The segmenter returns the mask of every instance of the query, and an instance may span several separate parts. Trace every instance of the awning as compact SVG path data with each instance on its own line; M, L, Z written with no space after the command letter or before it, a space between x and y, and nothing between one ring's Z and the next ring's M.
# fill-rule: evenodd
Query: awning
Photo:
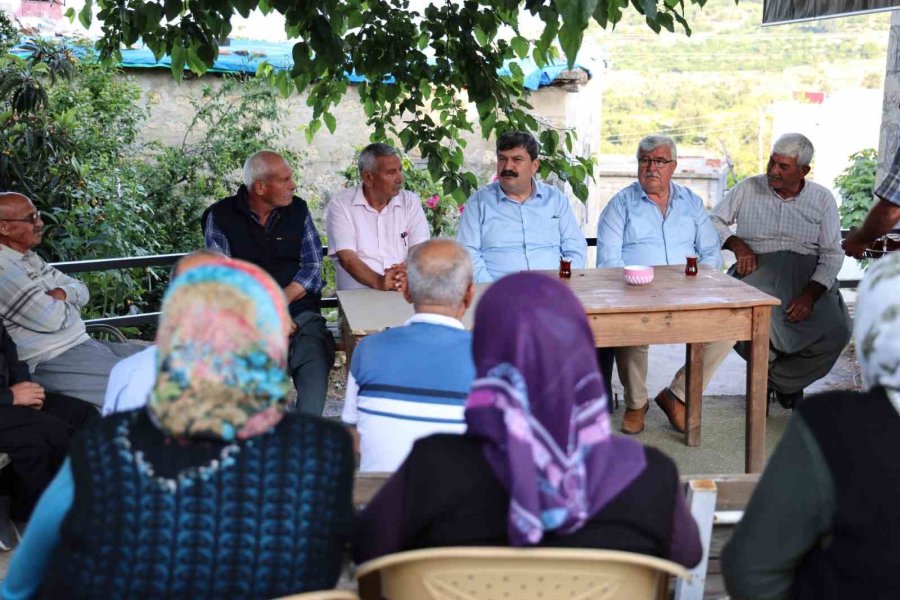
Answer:
M900 0L764 0L763 17L763 25L769 25L836 17L900 9Z

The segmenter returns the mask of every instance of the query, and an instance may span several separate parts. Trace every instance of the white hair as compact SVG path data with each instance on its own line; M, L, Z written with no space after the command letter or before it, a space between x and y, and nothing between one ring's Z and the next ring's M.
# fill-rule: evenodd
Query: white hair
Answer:
M642 152L647 153L661 146L666 146L670 151L670 160L677 160L677 149L674 140L669 136L655 134L646 136L640 140L635 156L639 159Z
M796 159L797 166L807 166L811 163L814 153L814 149L813 145L809 139L803 135L798 133L787 133L778 138L773 145L772 153Z
M407 276L409 292L415 306L426 304L454 307L463 301L466 292L473 279L473 265L467 250L452 239L435 238L422 243L410 249L408 256ZM423 251L436 244L448 244L455 247L451 260L430 261L423 257Z
M266 180L270 173L270 164L269 159L276 157L284 159L281 155L276 152L269 150L262 150L251 155L245 162L243 168L243 183L249 190L256 181Z

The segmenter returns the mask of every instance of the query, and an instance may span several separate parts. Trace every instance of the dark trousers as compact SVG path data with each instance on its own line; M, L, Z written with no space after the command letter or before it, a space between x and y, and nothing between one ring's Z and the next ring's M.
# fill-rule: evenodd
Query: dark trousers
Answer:
M612 387L611 383L615 356L615 352L616 348L597 348L597 357L599 366L608 397L608 401L612 402Z
M297 331L291 339L289 357L289 368L297 393L297 410L302 413L318 416L322 416L326 399L329 375L335 359L335 342L327 328L325 319L318 312L304 311L294 316L294 321L297 325Z
M12 497L10 516L14 521L26 521L40 496L53 478L66 457L70 441L75 433L91 420L99 417L97 410L89 404L68 396L48 392L41 410L28 407L6 405L0 406L0 452L8 454L13 464L3 470L12 472L3 479L9 483L7 488Z

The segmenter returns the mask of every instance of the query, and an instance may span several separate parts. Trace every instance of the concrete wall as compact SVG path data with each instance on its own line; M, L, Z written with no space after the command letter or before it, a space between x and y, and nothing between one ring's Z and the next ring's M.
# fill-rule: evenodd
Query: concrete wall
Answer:
M365 115L356 93L352 88L334 112L337 122L335 133L331 135L324 126L314 138L312 144L307 144L303 130L312 115L312 109L306 105L306 96L293 96L280 102L284 112L282 123L289 132L286 144L307 156L302 165L295 165L305 193L323 198L343 184L343 177L337 173L347 167L353 156L355 146L363 146L369 142L370 130L363 126ZM189 99L199 96L204 85L220 86L223 80L215 75L176 83L167 70L156 69L136 70L128 72L142 89L151 114L143 129L143 138L169 145L181 144L193 110ZM601 99L599 77L594 78L582 84L543 88L531 94L529 101L534 107L534 113L542 123L559 128L575 128L578 134L578 153L587 156L593 155L599 146L600 135ZM474 172L482 183L488 183L495 171L494 140L483 140L477 121L477 113L473 108L470 114L476 133L466 135L466 167ZM596 186L592 186L592 196L586 207L570 193L570 200L587 232L595 226L600 204Z

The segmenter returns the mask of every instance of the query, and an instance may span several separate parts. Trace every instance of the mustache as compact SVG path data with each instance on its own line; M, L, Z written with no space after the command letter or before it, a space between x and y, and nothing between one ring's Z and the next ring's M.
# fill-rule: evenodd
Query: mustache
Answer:
M517 177L518 173L514 171L510 170L502 170L500 174L501 177Z

